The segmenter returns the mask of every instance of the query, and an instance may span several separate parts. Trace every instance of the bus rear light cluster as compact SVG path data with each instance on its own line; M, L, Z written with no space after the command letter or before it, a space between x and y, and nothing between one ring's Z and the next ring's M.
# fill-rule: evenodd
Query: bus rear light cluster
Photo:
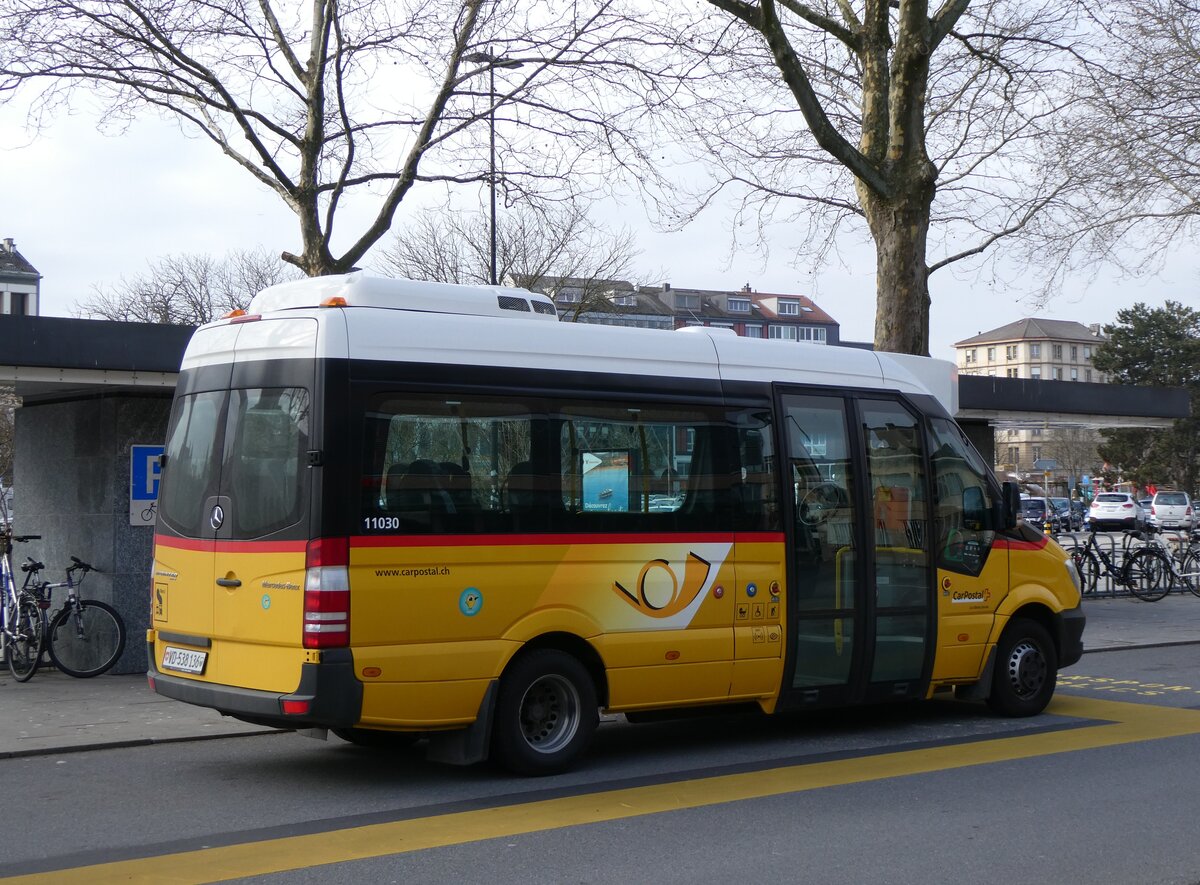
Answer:
M349 542L347 538L321 538L309 541L306 551L306 570L304 600L303 643L304 648L318 649L344 647L349 646L350 593L348 567Z

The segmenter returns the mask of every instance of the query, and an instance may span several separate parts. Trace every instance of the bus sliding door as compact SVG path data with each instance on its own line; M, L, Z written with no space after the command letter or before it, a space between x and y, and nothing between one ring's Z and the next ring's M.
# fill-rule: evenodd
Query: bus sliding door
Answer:
M899 403L881 399L858 402L846 396L783 392L780 402L786 456L785 493L791 500L788 660L780 706L831 705L873 699L916 696L923 691L930 642L929 601L932 580L925 536L927 500L921 429L917 418Z

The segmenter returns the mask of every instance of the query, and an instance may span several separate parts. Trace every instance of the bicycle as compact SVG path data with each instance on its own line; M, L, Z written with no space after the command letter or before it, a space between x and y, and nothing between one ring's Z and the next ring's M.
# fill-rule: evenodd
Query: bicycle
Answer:
M1128 590L1136 597L1144 601L1159 601L1167 595L1171 586L1164 578L1174 572L1166 554L1153 545L1143 546L1123 555L1118 562L1115 546L1111 556L1097 542L1095 530L1090 530L1084 545L1070 548L1069 552L1079 573L1084 594L1094 594L1100 577L1111 578L1115 584Z
M1191 540L1185 545L1182 537L1177 537L1174 550L1152 527L1148 532L1147 544L1150 548L1158 551L1161 557L1159 565L1163 570L1163 579L1169 590L1177 585L1200 597L1200 548Z
M65 588L68 594L62 608L49 617L45 627L46 643L50 658L57 669L75 678L89 678L103 674L114 666L124 650L126 639L126 630L122 619L113 607L97 600L81 598L76 591L88 573L99 570L72 555L72 565L65 569L66 580L62 582L40 581L40 572L45 567L42 563L29 559L22 567L28 572L26 580L41 606L49 609L53 589ZM77 581L74 576L77 572L83 572Z
M20 683L28 681L39 667L44 639L44 614L36 598L24 588L17 590L11 564L13 542L24 542L40 539L38 535L13 535L11 521L2 494L0 494L0 593L2 600L0 607L0 651L13 678Z

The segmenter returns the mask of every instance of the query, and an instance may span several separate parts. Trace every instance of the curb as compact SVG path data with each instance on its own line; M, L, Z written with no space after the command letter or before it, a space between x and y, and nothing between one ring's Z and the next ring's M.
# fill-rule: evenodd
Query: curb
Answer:
M150 746L165 744L207 741L231 738L254 737L266 735L290 733L288 729L267 729L258 731L249 731L214 734L194 735L160 738L146 738L92 742L87 744L75 744L64 746L31 748L6 751L0 751L0 759L22 758L85 752L107 749L117 749Z

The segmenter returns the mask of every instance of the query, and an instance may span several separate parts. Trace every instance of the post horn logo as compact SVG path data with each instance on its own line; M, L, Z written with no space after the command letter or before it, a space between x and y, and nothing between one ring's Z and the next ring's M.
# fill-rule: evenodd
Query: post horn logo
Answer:
M668 618L688 608L704 588L711 570L712 564L693 553L689 553L685 565L682 585L667 560L655 559L648 562L641 569L634 590L629 589L614 580L613 588L623 599L639 611L653 618Z

